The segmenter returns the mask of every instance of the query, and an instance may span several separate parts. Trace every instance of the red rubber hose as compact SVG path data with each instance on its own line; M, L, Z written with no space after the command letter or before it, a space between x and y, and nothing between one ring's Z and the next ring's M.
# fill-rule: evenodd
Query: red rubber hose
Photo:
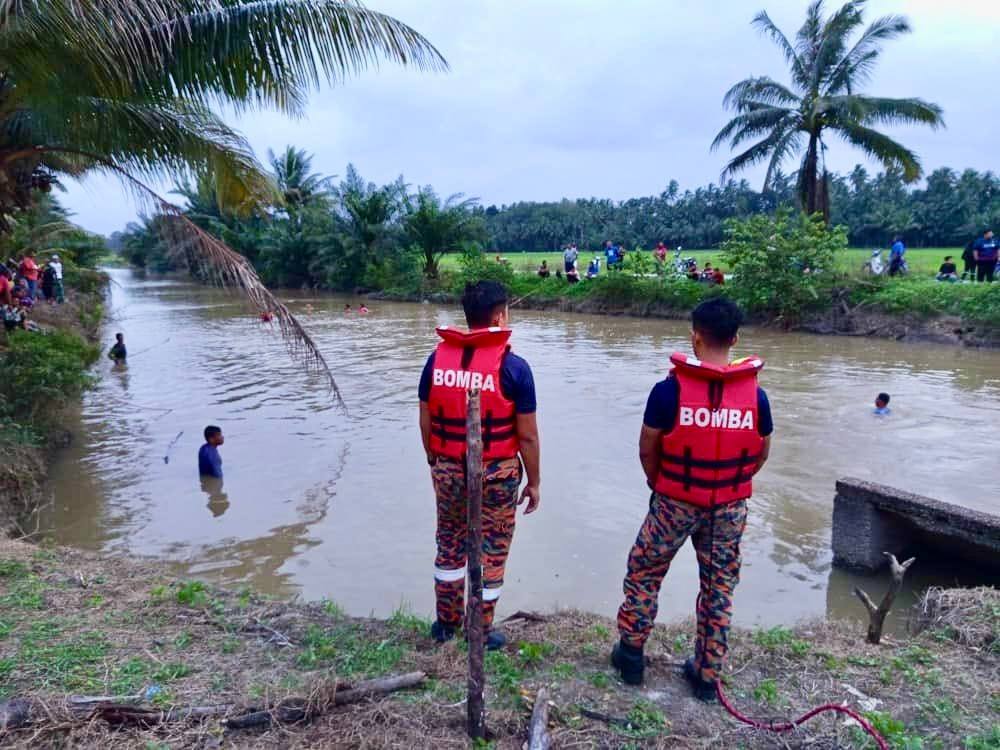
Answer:
M754 728L780 733L791 731L815 716L827 711L837 712L848 716L858 723L865 732L874 739L878 746L879 750L889 750L888 744L876 729L862 716L850 708L835 704L826 704L813 709L794 720L781 722L754 720L740 713L732 704L724 693L721 679L716 682L719 701L729 714L739 721Z

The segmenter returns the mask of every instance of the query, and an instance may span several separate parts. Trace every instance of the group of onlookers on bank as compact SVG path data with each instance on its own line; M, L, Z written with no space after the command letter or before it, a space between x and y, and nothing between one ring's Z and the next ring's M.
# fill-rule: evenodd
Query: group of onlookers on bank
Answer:
M623 244L617 244L609 240L604 243L602 254L597 254L589 261L584 277L591 280L601 274L603 268L608 271L623 270L627 251ZM537 275L542 278L548 278L553 275L557 278L564 278L571 285L582 280L578 264L580 253L577 243L569 243L563 247L563 268L552 272L547 260L543 260L537 270ZM696 263L685 269L688 279L713 284L724 284L725 280L721 269L712 267L711 263L706 262L703 269L699 270ZM652 252L657 264L665 264L669 250L665 243L659 242ZM497 261L502 263L506 260L497 255Z
M20 261L9 260L6 264L0 262L0 311L5 331L32 328L29 318L31 310L36 303L44 299L51 304L62 304L65 300L63 280L63 265L58 254L51 255L50 259L41 266L36 262L33 251L26 251Z

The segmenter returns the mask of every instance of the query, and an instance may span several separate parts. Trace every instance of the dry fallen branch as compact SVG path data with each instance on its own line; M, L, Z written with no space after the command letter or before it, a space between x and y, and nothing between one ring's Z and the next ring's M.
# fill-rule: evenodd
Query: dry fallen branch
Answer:
M374 679L351 685L326 685L315 691L309 698L289 697L270 707L244 707L233 703L199 706L179 706L164 710L138 705L141 696L71 696L66 699L66 707L75 720L67 725L86 724L99 719L112 726L130 726L145 729L156 726L212 718L222 718L226 727L232 729L294 723L313 719L333 707L359 702L365 699L417 686L427 678L424 672L413 672L400 675ZM17 729L30 724L32 708L46 712L51 722L57 721L40 700L14 698L0 703L0 731Z
M242 629L245 632L263 632L268 634L269 636L266 642L269 643L273 642L280 647L291 647L295 645L293 641L284 634L277 630L261 622L260 619L255 617L252 622L248 622Z
M915 562L915 558L910 558L901 564L893 554L884 551L884 554L889 560L892 577L889 587L880 604L876 606L867 593L855 586L854 592L867 609L870 618L867 639L869 643L880 644L885 619L892 606L895 598L902 586L904 576L909 567Z
M547 730L549 710L549 698L547 689L543 687L538 690L536 695L530 724L528 750L548 750L552 742Z
M507 623L519 620L529 622L536 622L540 623L549 621L547 617L537 613L528 611L523 611L519 610L503 620L502 623Z
M581 715L587 718L603 722L611 726L628 727L630 723L627 719L613 716L589 709L582 707L579 710Z

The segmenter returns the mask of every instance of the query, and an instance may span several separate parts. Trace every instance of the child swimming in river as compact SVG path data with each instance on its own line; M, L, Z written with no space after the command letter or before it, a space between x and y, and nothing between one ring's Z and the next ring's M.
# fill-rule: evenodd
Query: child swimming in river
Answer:
M881 416L886 416L892 413L888 406L891 396L887 393L883 392L878 394L875 401L875 407L873 414Z

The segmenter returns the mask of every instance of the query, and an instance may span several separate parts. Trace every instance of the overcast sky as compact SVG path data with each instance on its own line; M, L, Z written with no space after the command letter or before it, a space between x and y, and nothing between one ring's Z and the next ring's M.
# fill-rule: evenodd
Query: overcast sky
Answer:
M766 74L788 82L780 52L749 25L754 13L764 7L790 37L801 23L806 0L730 0L698 3L674 0L368 0L369 7L392 14L427 36L450 62L450 73L428 74L386 66L335 88L314 92L305 117L294 121L268 112L245 115L234 123L247 137L260 158L291 143L314 154L316 171L339 176L352 161L366 179L384 183L401 174L413 185L431 184L442 194L462 192L487 204L597 196L618 199L659 193L672 178L686 190L717 180L729 151L709 152L709 145L727 117L720 104L727 87L745 76ZM943 106L946 130L898 129L892 133L920 154L927 172L939 166L1000 170L1000 96L1000 3L995 0L870 0L868 18L889 13L906 13L915 32L888 45L867 93L891 96L919 96ZM70 186L62 199L86 228L109 234L134 218L137 209L115 180L96 177ZM828 164L842 172L865 158L832 139ZM747 174L759 188L761 173Z

